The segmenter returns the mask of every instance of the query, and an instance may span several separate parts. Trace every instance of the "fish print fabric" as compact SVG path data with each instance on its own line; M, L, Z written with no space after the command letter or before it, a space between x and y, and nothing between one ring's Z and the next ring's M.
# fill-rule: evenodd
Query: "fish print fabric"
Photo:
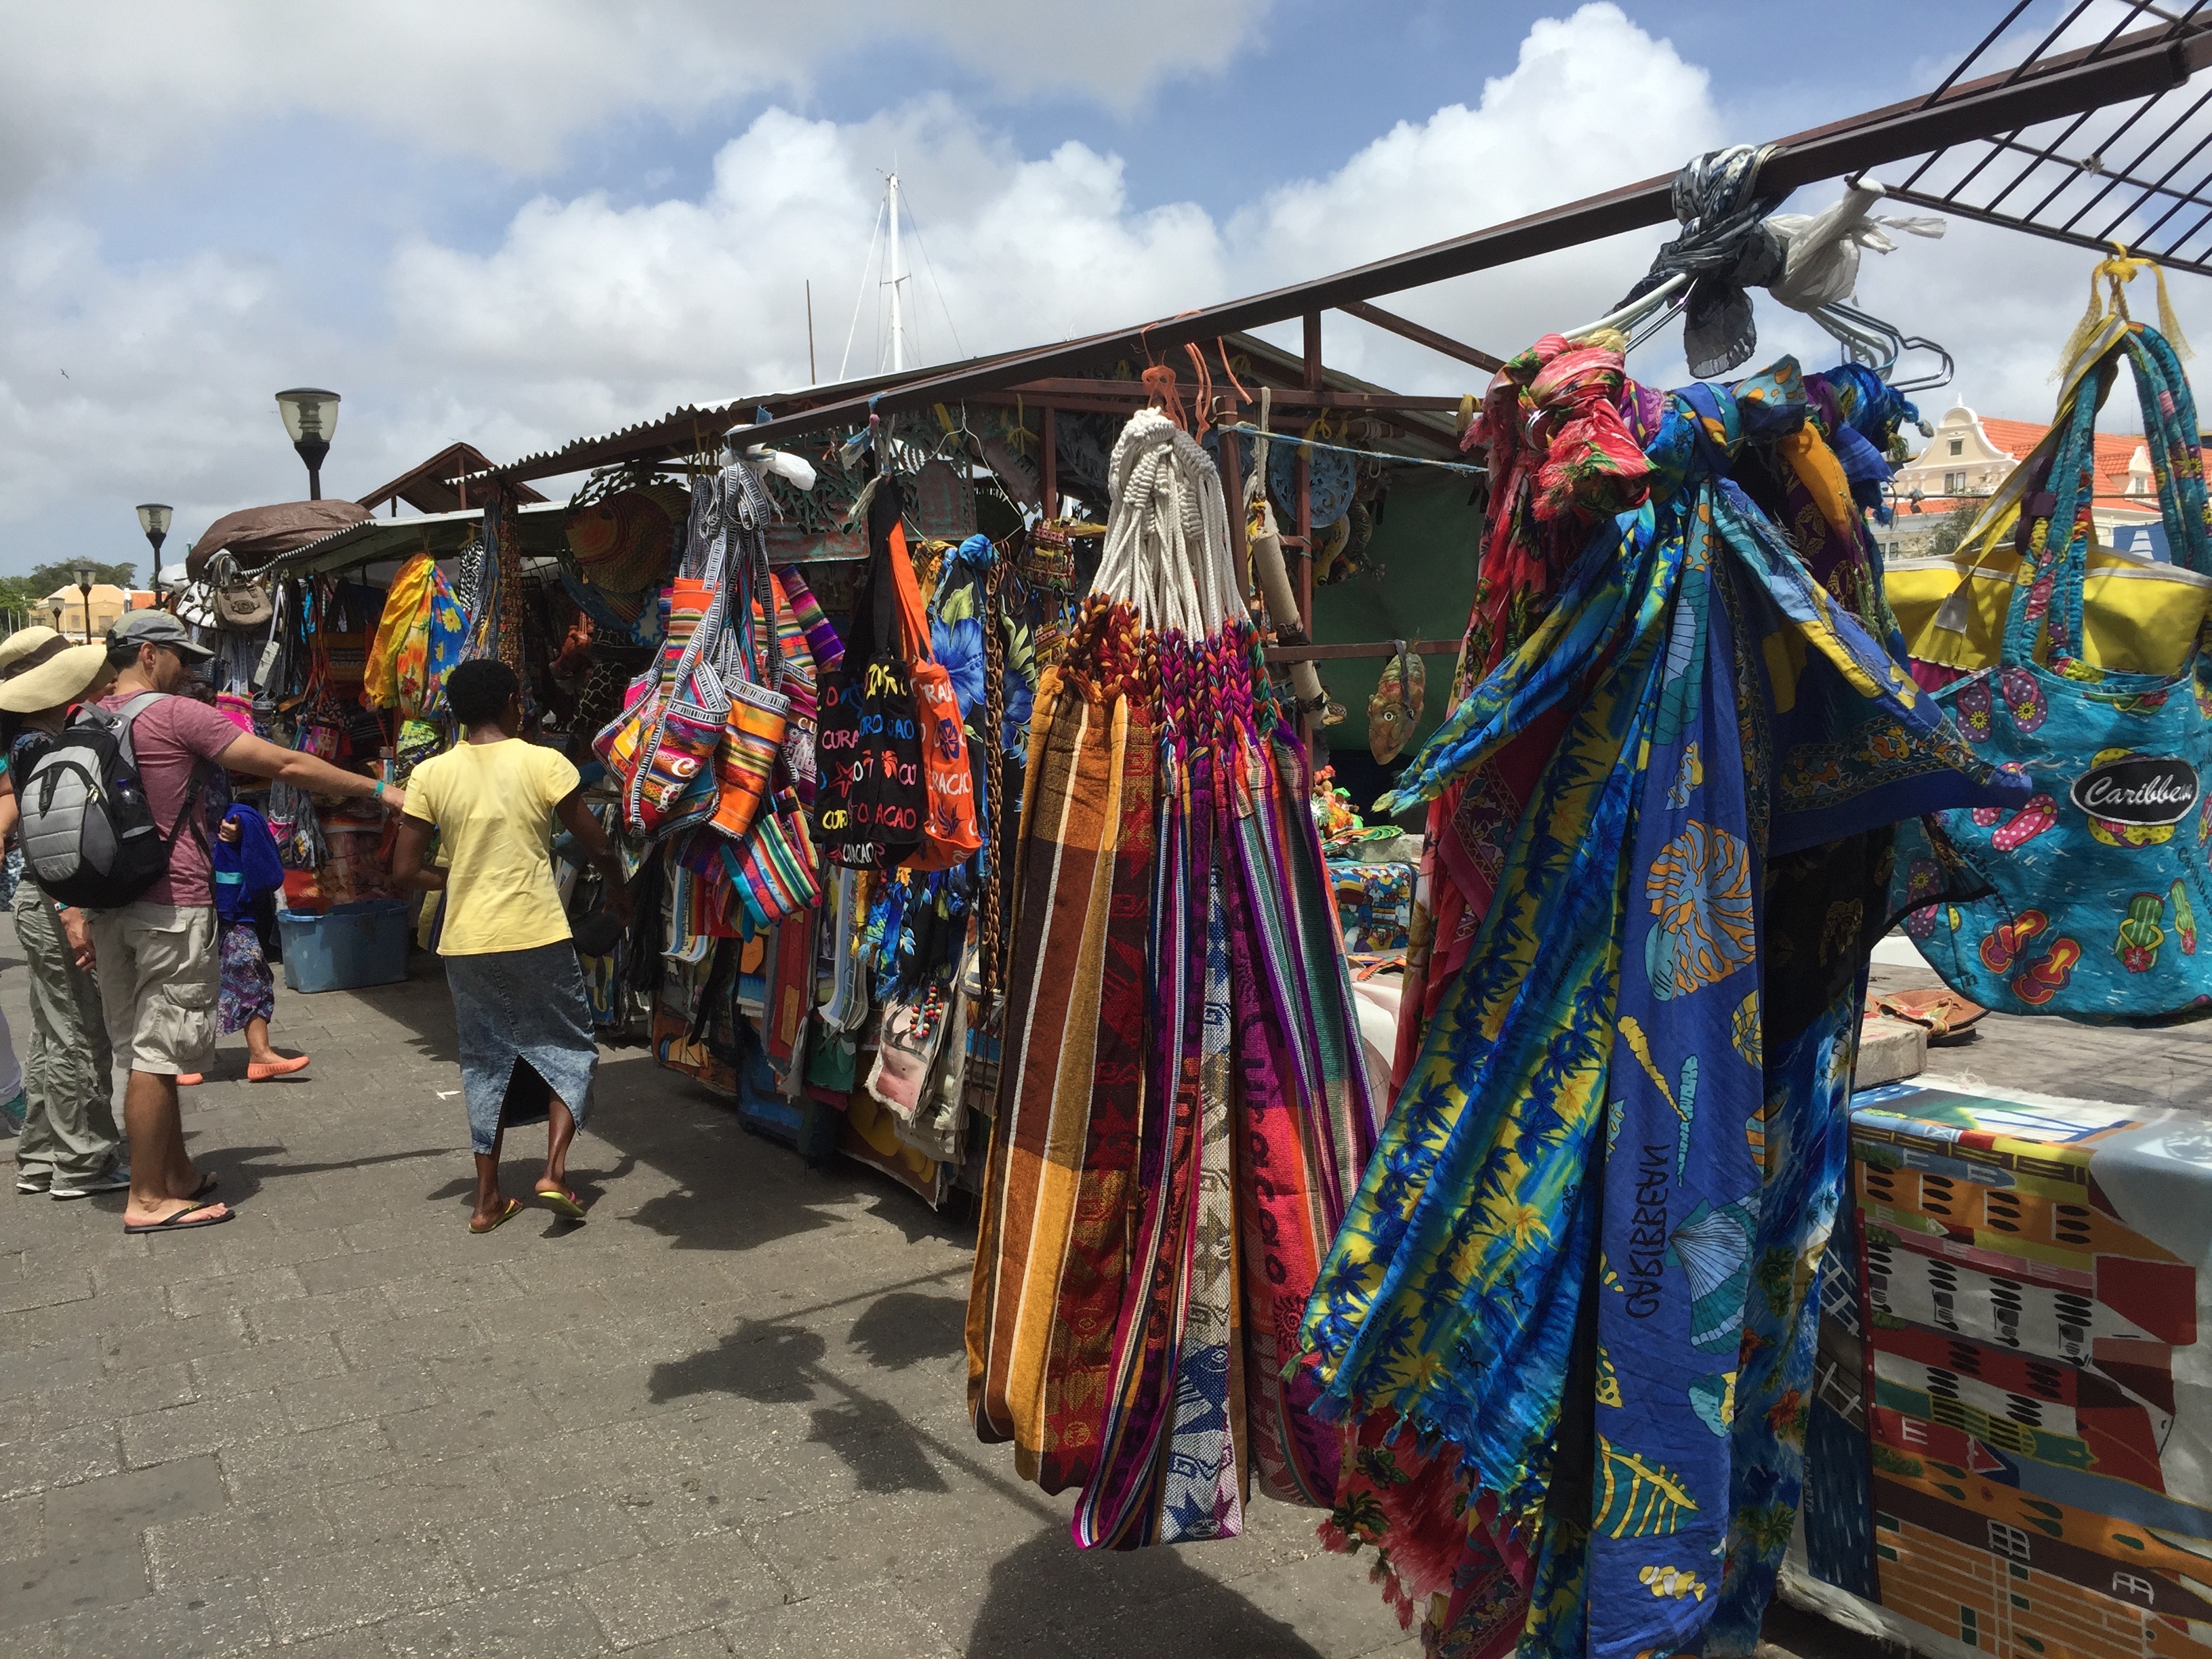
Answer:
M1397 804L1439 799L1547 721L1553 729L1461 971L1442 987L1409 1075L1308 1305L1299 1339L1325 1414L1384 1415L1457 1452L1471 1537L1446 1607L1444 1652L1620 1656L1700 1649L1764 1610L1781 1513L1795 1514L1808 1300L1833 1212L1853 1004L1838 1000L1768 1056L1761 1012L1769 978L1793 971L1765 959L1769 862L1941 807L2017 804L2027 785L1977 760L1875 635L1811 575L1798 551L1730 475L1749 444L1832 488L1810 444L1772 442L1804 425L1808 402L1794 363L1735 388L1694 387L1650 409L1624 388L1613 404L1638 417L1650 497L1596 522L1524 639L1461 702L1407 772ZM1586 468L1600 507L1624 473L1618 465Z

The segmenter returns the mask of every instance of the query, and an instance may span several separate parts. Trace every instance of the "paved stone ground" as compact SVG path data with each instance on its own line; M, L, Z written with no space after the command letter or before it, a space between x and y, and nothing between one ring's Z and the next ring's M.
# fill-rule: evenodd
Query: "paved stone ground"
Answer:
M1357 1563L1319 1551L1309 1513L1259 1500L1241 1540L1122 1557L1080 1554L1066 1536L1066 1504L1018 1481L1004 1451L977 1445L965 1419L961 1330L971 1237L883 1178L841 1162L818 1172L741 1129L719 1098L624 1050L604 1064L597 1113L571 1164L593 1217L578 1228L533 1210L485 1239L465 1232L470 1174L447 992L434 971L405 987L279 1000L278 1039L316 1055L306 1079L247 1086L236 1039L187 1109L194 1152L240 1209L237 1221L197 1237L126 1238L119 1195L66 1205L0 1188L0 1653L180 1658L277 1646L316 1659L418 1655L884 1656L1346 1656L1413 1652ZM2056 1092L2158 1103L2191 1100L2212 1034L2140 1035L1994 1018L1979 1042L1934 1054L1936 1066ZM1802 1617L1772 1633L1797 1653L1850 1651L1850 1642ZM0 1007L25 1024L21 963L0 954ZM508 1161L508 1190L524 1193L535 1170L523 1130ZM1885 986L1925 978L1883 969Z
M204 1234L135 1239L121 1232L121 1194L73 1203L0 1194L0 1653L179 1658L271 1647L316 1659L425 1655L841 1656L1353 1656L1410 1647L1358 1563L1319 1551L1310 1512L1258 1501L1241 1540L1118 1557L1079 1553L1065 1532L1068 1505L1018 1481L1005 1449L979 1446L965 1419L962 1330L972 1237L884 1179L842 1162L819 1171L739 1128L724 1103L629 1050L610 1055L570 1171L592 1210L580 1228L533 1209L483 1239L465 1231L471 1176L446 988L434 970L413 983L356 994L279 995L277 1041L314 1054L307 1080L246 1085L240 1040L228 1039L210 1084L187 1093L190 1144L240 1216ZM0 1007L26 1028L21 963L0 955ZM529 1191L528 1129L508 1151L507 1190Z
M2203 1111L2212 1109L2212 1021L2152 1031L2087 1026L2061 1019L2022 1018L1991 1013L1961 1041L1929 1046L1928 1072L2059 1097L2097 1100L2132 1106L2159 1106ZM1941 985L1940 978L1923 963L1910 967L1875 967L1870 985L1876 993Z

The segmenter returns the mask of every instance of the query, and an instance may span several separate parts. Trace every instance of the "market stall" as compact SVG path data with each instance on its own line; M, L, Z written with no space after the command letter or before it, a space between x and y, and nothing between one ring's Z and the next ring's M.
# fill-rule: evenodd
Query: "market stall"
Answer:
M2210 902L2196 766L2212 710L2195 661L2122 658L2089 600L2077 454L2123 362L2138 379L2173 562L2212 574L2199 434L2176 351L2120 300L2132 260L2062 357L2064 431L1976 550L2010 540L2018 573L1969 662L1908 649L1869 523L1912 406L1908 337L1848 303L1881 192L1855 179L1826 215L1777 215L1791 187L2179 88L2212 49L2186 21L2145 25L1773 146L1715 151L1668 177L1331 277L1042 351L694 410L462 479L481 519L450 573L426 538L393 577L362 666L368 702L390 702L395 763L437 745L440 665L471 652L515 661L544 704L539 735L584 759L639 902L631 929L589 957L595 1011L810 1156L856 1158L940 1206L972 1194L979 1235L968 1329L972 1421L1048 1491L1075 1491L1077 1542L1114 1549L1236 1536L1255 1492L1314 1509L1439 1653L1750 1653L1800 1519L1810 1574L1929 1625L1944 1571L2041 1573L2033 1595L2092 1596L2112 1651L2201 1646L2192 1569L2212 1553L2203 1470L2142 1443L2195 1336L2174 1311L2194 1249L2063 1146L2124 1125L1928 1097L1850 1104L1868 959L1893 915L2033 1011L2148 1020L2202 1012L2195 916ZM1673 216L1682 229L1613 313L1498 360L1375 307L1376 296ZM325 574L278 627L272 718L319 742L349 611ZM1322 360L1325 307L1414 338L1470 370L1463 396L1404 395L1331 374ZM1832 366L1755 357L1753 289L1811 315L1839 342ZM2073 1320L2021 1370L1999 1291L2033 1278ZM1698 383L1669 390L1628 374L1632 342L1679 320ZM1992 1600L1944 1640L2042 1653ZM1953 1201L2008 1185L2058 1231L1988 1238L2021 1204ZM524 507L518 481L590 471L568 504ZM2166 748L2053 748L2135 720ZM2002 207L1923 179L1905 195L2003 222ZM2079 760L2099 787L2065 803L2037 781ZM1956 1317L1962 1263L1990 1282L1987 1317ZM2102 1259L2176 1268L2106 1293ZM1301 319L1299 354L1237 331ZM2048 914L2023 899L2022 867L2070 899ZM580 876L568 896L580 942L597 899ZM2107 854L2158 874L2126 892ZM1364 755L1376 788L1335 790Z

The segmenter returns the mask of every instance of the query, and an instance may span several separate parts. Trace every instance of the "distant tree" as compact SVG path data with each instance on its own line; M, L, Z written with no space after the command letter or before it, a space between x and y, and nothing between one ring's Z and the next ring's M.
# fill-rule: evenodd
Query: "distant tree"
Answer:
M38 609L52 589L37 587L28 577L0 577L0 611L12 615L33 613ZM30 620L39 620L35 615Z
M37 599L43 599L61 587L76 587L78 564L57 562L36 567L22 580ZM94 584L111 584L125 587L131 586L135 577L135 562L105 564L88 561L82 568L90 570Z
M1936 526L1928 545L1929 556L1948 558L1954 554L1981 514L1984 503L1978 501L1966 501L1952 509Z

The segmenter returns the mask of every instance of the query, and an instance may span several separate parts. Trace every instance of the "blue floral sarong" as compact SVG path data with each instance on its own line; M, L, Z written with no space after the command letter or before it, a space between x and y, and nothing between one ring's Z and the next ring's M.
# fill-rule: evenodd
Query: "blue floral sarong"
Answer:
M1459 1446L1471 1498L1528 1564L1524 1655L1727 1651L1763 1607L1796 1499L1811 1323L1805 1312L1835 1208L1856 1003L1829 997L1767 1055L1763 1008L1770 980L1799 974L1820 941L1769 936L1767 876L1775 861L1942 807L2015 804L2030 786L1978 760L1858 617L1836 602L1730 473L1746 441L1805 419L1802 377L1790 363L1741 386L1674 393L1646 451L1655 483L1646 505L1601 521L1534 634L1458 706L1411 767L1396 805L1432 799L1549 710L1571 714L1510 842L1494 900L1460 978L1448 989L1310 1302L1300 1337L1329 1415L1386 1411Z

